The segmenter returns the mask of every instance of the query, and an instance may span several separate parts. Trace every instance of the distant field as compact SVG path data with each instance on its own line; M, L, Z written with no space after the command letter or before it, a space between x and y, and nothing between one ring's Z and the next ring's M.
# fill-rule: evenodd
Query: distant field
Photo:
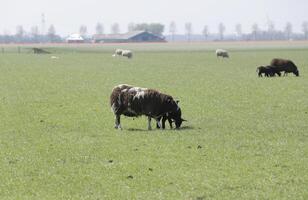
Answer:
M23 53L30 53L30 47L39 47L50 50L54 53L89 53L108 52L113 51L117 48L124 48L131 49L137 52L141 51L142 52L163 52L170 51L168 52L189 51L212 51L218 48L222 48L230 50L259 50L276 50L277 48L281 50L302 49L308 49L308 41L243 41L235 41L231 42L181 42L159 43L121 43L113 44L115 43L87 44L61 44L26 44L22 45L16 44L0 44L0 48L1 48L6 52L10 52L17 53L19 47L22 54Z
M250 42L218 43L129 44L69 45L38 45L54 53L45 55L34 55L27 49L34 45L20 46L22 52L17 54L18 45L0 45L4 50L0 57L0 199L194 199L308 199L308 42ZM122 117L122 132L114 129L114 117L109 106L109 96L113 87L121 83L157 89L179 99L184 118L188 120L179 131L167 129L147 131L147 119L143 117L135 119ZM290 58L299 68L300 78L290 74L288 77L257 78L256 67L263 64L268 64L273 57ZM128 48L136 52L132 60L111 56L115 48ZM230 50L231 59L217 59L213 52L217 48L224 48ZM56 56L60 59L51 59L52 55Z

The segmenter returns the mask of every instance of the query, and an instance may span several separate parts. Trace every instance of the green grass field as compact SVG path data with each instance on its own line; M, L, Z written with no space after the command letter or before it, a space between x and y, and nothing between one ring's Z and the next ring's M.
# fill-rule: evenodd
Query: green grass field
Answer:
M56 46L46 47L60 59L51 59L51 55L33 55L24 50L21 54L12 51L0 55L0 199L174 199L190 199L194 200L217 199L308 199L308 45L299 43L260 43L212 43L184 44L158 44L78 46ZM122 131L114 129L114 117L109 105L109 96L113 87L121 83L157 89L180 100L183 116L189 122L183 123L182 130L147 130L147 120L144 116L136 119L122 117ZM289 58L293 60L299 68L300 78L290 74L288 77L257 78L256 67L269 63L273 57ZM135 51L134 59L116 58L112 57L113 51L116 47L129 48ZM231 59L216 59L214 49L218 47L230 49Z

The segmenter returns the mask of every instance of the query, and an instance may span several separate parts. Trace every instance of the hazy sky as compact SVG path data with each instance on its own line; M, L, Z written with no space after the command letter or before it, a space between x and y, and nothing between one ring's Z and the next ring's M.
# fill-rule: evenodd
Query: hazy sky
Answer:
M157 22L165 24L165 30L168 34L168 26L171 21L175 21L177 26L177 33L184 33L184 25L187 21L192 23L194 33L200 33L204 25L208 25L211 33L217 32L219 22L225 23L227 33L233 33L235 29L235 24L241 23L244 32L250 32L253 23L258 23L260 28L265 29L268 19L274 21L276 29L281 29L285 26L286 22L291 22L295 32L301 32L301 25L304 20L308 21L308 0L256 0L252 1L246 0L153 0L151 1L141 0L53 0L0 0L0 33L6 32L14 34L17 25L22 25L28 32L31 26L38 25L41 29L41 14L44 13L46 22L46 31L50 24L54 25L58 34L65 35L76 32L78 32L80 25L86 25L88 29L88 33L94 33L96 23L101 22L104 24L105 32L109 34L111 23L119 22L121 32L127 32L127 23Z

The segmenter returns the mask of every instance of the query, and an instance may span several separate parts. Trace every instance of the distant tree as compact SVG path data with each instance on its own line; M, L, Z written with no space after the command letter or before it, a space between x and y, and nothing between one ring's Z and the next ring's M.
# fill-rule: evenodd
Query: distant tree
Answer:
M134 31L135 26L136 25L132 22L128 24L127 28L128 32L130 32Z
M96 34L103 34L104 32L104 28L103 24L98 22L96 25L95 30L96 30Z
M218 28L220 39L221 40L225 39L224 38L224 33L226 29L224 24L223 23L219 23Z
M174 37L177 30L176 25L176 24L173 20L171 23L170 21L169 27L169 31L172 37L172 41L174 41Z
M48 29L48 36L55 36L56 35L56 31L54 25L51 24Z
M304 36L307 41L308 37L308 21L304 21L302 24L302 30L304 34Z
M31 37L33 38L34 42L38 42L39 33L39 29L38 26L32 26L31 29Z
M50 25L48 29L47 36L50 42L51 42L55 41L56 37L56 31L54 25Z
M79 29L79 34L82 36L86 36L87 34L87 26L83 25L81 25Z
M115 23L111 25L111 33L114 34L118 34L120 31L119 24L117 23Z
M192 23L191 22L187 22L186 24L185 22L185 33L187 37L187 40L190 41L191 41L192 29Z
M206 25L203 27L202 34L203 35L205 40L207 40L207 39L209 35L209 29L207 25Z
M149 31L149 24L145 23L138 23L140 24L135 24L135 26L133 28L134 31Z
M154 34L158 35L162 35L162 34L164 30L164 25L159 23L152 23L150 24L149 25L149 31L153 33Z
M240 40L242 36L242 25L240 24L236 24L235 26L235 30L237 35Z
M275 32L275 23L273 21L269 20L267 24L268 28L268 33L271 40L275 39L274 38Z
M252 31L253 39L256 40L257 40L257 37L260 30L259 31L259 27L257 23L254 23L252 26Z
M290 40L292 34L292 30L293 28L291 23L289 22L287 22L285 27L284 31L288 40Z
M24 36L25 32L23 26L19 25L16 27L16 35L18 38L22 38Z
M132 30L137 31L148 31L154 34L161 35L162 35L162 34L164 30L164 25L159 23L153 23L149 24L145 23L140 23L142 24L135 24L134 29Z

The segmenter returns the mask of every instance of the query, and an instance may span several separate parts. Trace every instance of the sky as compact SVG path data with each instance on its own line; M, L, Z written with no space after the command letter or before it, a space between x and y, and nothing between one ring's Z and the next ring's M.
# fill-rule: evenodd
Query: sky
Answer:
M185 33L184 24L188 22L192 23L193 33L197 34L201 33L204 26L208 25L210 33L218 33L218 25L221 21L226 27L226 33L234 33L236 24L240 23L244 32L251 32L252 24L257 23L261 29L266 29L268 21L274 22L276 29L283 29L287 22L293 23L293 32L301 32L301 25L303 21L308 21L308 0L218 0L152 0L154 1L143 0L73 0L0 0L0 34L6 33L15 34L17 25L22 25L26 31L30 31L31 27L38 26L41 31L47 31L48 27L52 24L54 25L57 33L63 36L78 32L81 25L86 25L89 34L95 33L95 27L98 21L104 25L105 33L110 33L111 24L115 23L119 23L121 32L126 32L128 23L140 23L144 22L149 23L161 23L165 25L165 33L169 34L169 25L171 21L175 21L177 28L177 34ZM41 20L42 12L45 16L45 28L42 27Z

